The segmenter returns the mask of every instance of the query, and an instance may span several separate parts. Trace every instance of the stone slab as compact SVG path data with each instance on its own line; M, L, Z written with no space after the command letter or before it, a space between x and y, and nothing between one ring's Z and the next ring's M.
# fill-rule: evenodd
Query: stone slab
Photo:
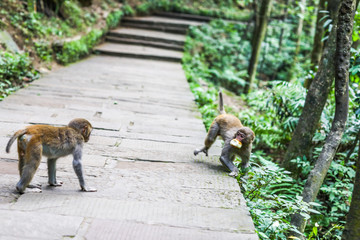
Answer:
M252 234L247 234L223 232L215 232L207 230L202 230L190 228L180 228L172 226L168 226L124 221L114 221L108 220L96 219L90 224L89 230L85 236L87 240L107 239L130 240L136 239L159 240L166 240L170 239L175 240L217 240L221 239L234 240L255 240L258 238Z
M254 233L252 229L252 222L247 222L248 212L242 208L230 209L201 207L194 205L188 205L172 203L161 203L137 201L127 201L88 197L86 198L78 196L71 197L63 195L58 196L54 195L38 194L24 194L11 208L12 210L33 211L40 213L48 213L66 216L83 216L89 218L96 218L114 220L121 220L136 221L148 223L182 227L187 228L197 228L206 230L231 232Z
M138 39L147 39L156 40L164 42L171 42L175 43L184 44L185 40L185 36L183 35L176 34L166 33L159 31L154 31L141 29L131 28L119 28L110 31L110 36L123 36L130 37L128 38L134 37Z
M113 43L108 42L96 47L94 52L98 52L102 54L114 56L128 57L132 57L144 59L149 59L169 61L180 62L182 58L182 52L171 50L163 49L159 49L154 47L142 46L131 45L127 44Z
M55 214L48 213L44 213L30 214L26 212L10 210L0 210L0 239L42 239L46 240L55 239L62 239L66 237L72 238L70 237L76 236L78 228L79 228L83 220L83 217L69 216L63 216Z
M154 25L162 26L160 25L172 26L188 28L190 26L198 26L202 24L201 22L197 21L189 20L185 19L167 18L159 16L146 16L144 17L136 17L126 18L122 19L125 21L129 21L141 23L150 23Z
M14 40L13 39L11 35L5 30L0 30L0 43L4 43L8 50L9 50L15 53L17 52L21 52L20 48L18 46Z

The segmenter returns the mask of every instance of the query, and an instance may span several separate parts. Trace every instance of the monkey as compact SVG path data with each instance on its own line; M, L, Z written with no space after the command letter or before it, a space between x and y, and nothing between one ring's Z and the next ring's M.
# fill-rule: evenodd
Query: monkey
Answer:
M18 168L20 176L20 180L16 185L16 190L21 194L23 194L26 187L34 188L35 187L41 191L41 186L35 186L29 185L33 177L41 162L42 155L48 157L47 161L48 171L48 182L50 186L61 186L62 182L56 180L56 162L58 158L73 154L73 168L78 178L80 185L82 191L91 192L98 191L95 189L89 188L85 185L85 181L83 176L82 163L81 164L83 143L89 141L89 138L92 131L92 125L85 119L77 118L70 121L68 125L64 127L57 127L46 125L34 125L28 126L24 129L19 130L15 132L8 142L6 148L6 152L9 153L12 144L17 138L19 164L18 162Z
M195 156L201 152L208 156L208 150L216 140L217 136L221 136L224 141L224 145L221 152L220 161L224 167L225 167L230 171L229 176L237 177L238 173L238 169L233 162L237 154L242 160L241 165L241 169L245 170L249 165L249 161L252 148L252 142L254 141L255 135L253 131L249 127L244 127L239 119L233 115L226 113L224 109L223 99L221 90L219 92L219 109L220 115L217 116L212 123L208 131L208 133L205 139L205 146L200 149L195 149L194 154Z

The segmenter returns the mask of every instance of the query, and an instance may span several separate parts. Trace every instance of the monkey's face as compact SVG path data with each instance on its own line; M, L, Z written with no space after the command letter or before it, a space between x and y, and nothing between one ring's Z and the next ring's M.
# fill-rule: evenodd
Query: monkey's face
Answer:
M70 127L74 129L79 132L83 136L84 140L84 142L88 142L89 140L90 135L92 130L92 125L86 119L80 118L76 118L69 122L68 127Z
M90 137L90 135L92 131L92 127L88 126L84 127L84 128L82 132L82 136L84 137L84 142L88 142Z
M247 127L241 127L236 133L234 137L235 138L239 141L244 145L248 145L249 144L254 140L255 136L254 132L249 128Z

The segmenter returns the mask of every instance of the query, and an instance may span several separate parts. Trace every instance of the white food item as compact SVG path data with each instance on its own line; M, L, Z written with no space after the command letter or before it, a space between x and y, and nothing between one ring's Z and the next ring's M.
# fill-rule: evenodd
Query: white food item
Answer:
M230 143L230 145L237 148L241 148L242 147L242 143L237 139L232 139Z

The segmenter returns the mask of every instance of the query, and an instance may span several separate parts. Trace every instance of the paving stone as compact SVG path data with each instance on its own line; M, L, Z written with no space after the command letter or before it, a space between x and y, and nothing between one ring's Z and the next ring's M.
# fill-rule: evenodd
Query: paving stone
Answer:
M169 240L167 239L178 240L190 239L199 240L216 240L220 239L237 240L254 240L258 238L252 234L243 234L224 232L215 232L206 230L202 230L190 228L180 228L172 226L168 226L124 221L114 221L108 220L96 219L90 224L89 230L85 236L87 240L108 239L130 240L137 239L144 239L144 237L149 240Z
M136 46L127 44L113 43L108 42L101 45L95 48L95 52L107 55L125 57L131 57L145 59L151 59L169 61L180 62L182 58L182 52L164 49L159 49L154 47L140 46Z
M42 239L46 240L55 239L62 239L65 237L71 237L76 236L78 228L79 228L83 220L83 217L65 216L60 216L62 215L44 213L30 214L26 212L10 210L0 210L0 226L1 234L0 239Z
M147 23L155 25L157 25L183 27L187 28L190 26L198 26L202 24L202 22L192 20L182 19L170 18L166 18L159 16L147 16L143 17L131 17L124 18L124 21L128 22L139 23Z
M0 165L0 239L205 239L258 239L250 216L236 179L230 177L219 161L222 143L218 139L209 152L209 158L202 154L194 157L193 150L203 145L206 132L180 63L97 55L51 72L0 102ZM94 127L90 140L83 148L83 168L85 180L88 186L96 188L97 192L82 192L72 165L72 156L61 158L57 161L57 178L65 183L60 187L47 186L48 179L46 158L42 159L32 183L42 183L42 193L31 193L27 189L23 195L16 194L15 185L18 180L16 142L9 154L5 153L5 147L12 133L30 124L49 124L62 127L75 117L87 118ZM131 30L131 34L162 38L166 41L184 41L185 37L180 35Z
M120 28L110 31L110 36L123 36L132 37L135 39L142 39L157 40L161 42L176 43L180 44L180 45L184 44L185 38L185 36L183 35L167 33L164 33L160 31L155 31L139 29L131 28Z
M65 216L81 216L95 218L114 220L126 220L165 225L169 226L190 227L218 231L252 233L252 222L247 221L248 213L245 209L240 208L234 209L212 208L172 203L162 204L164 203L153 203L138 201L127 201L107 199L101 198L73 196L37 194L27 194L22 197L13 205L11 209L26 211L35 210L39 213L46 213L57 214Z

